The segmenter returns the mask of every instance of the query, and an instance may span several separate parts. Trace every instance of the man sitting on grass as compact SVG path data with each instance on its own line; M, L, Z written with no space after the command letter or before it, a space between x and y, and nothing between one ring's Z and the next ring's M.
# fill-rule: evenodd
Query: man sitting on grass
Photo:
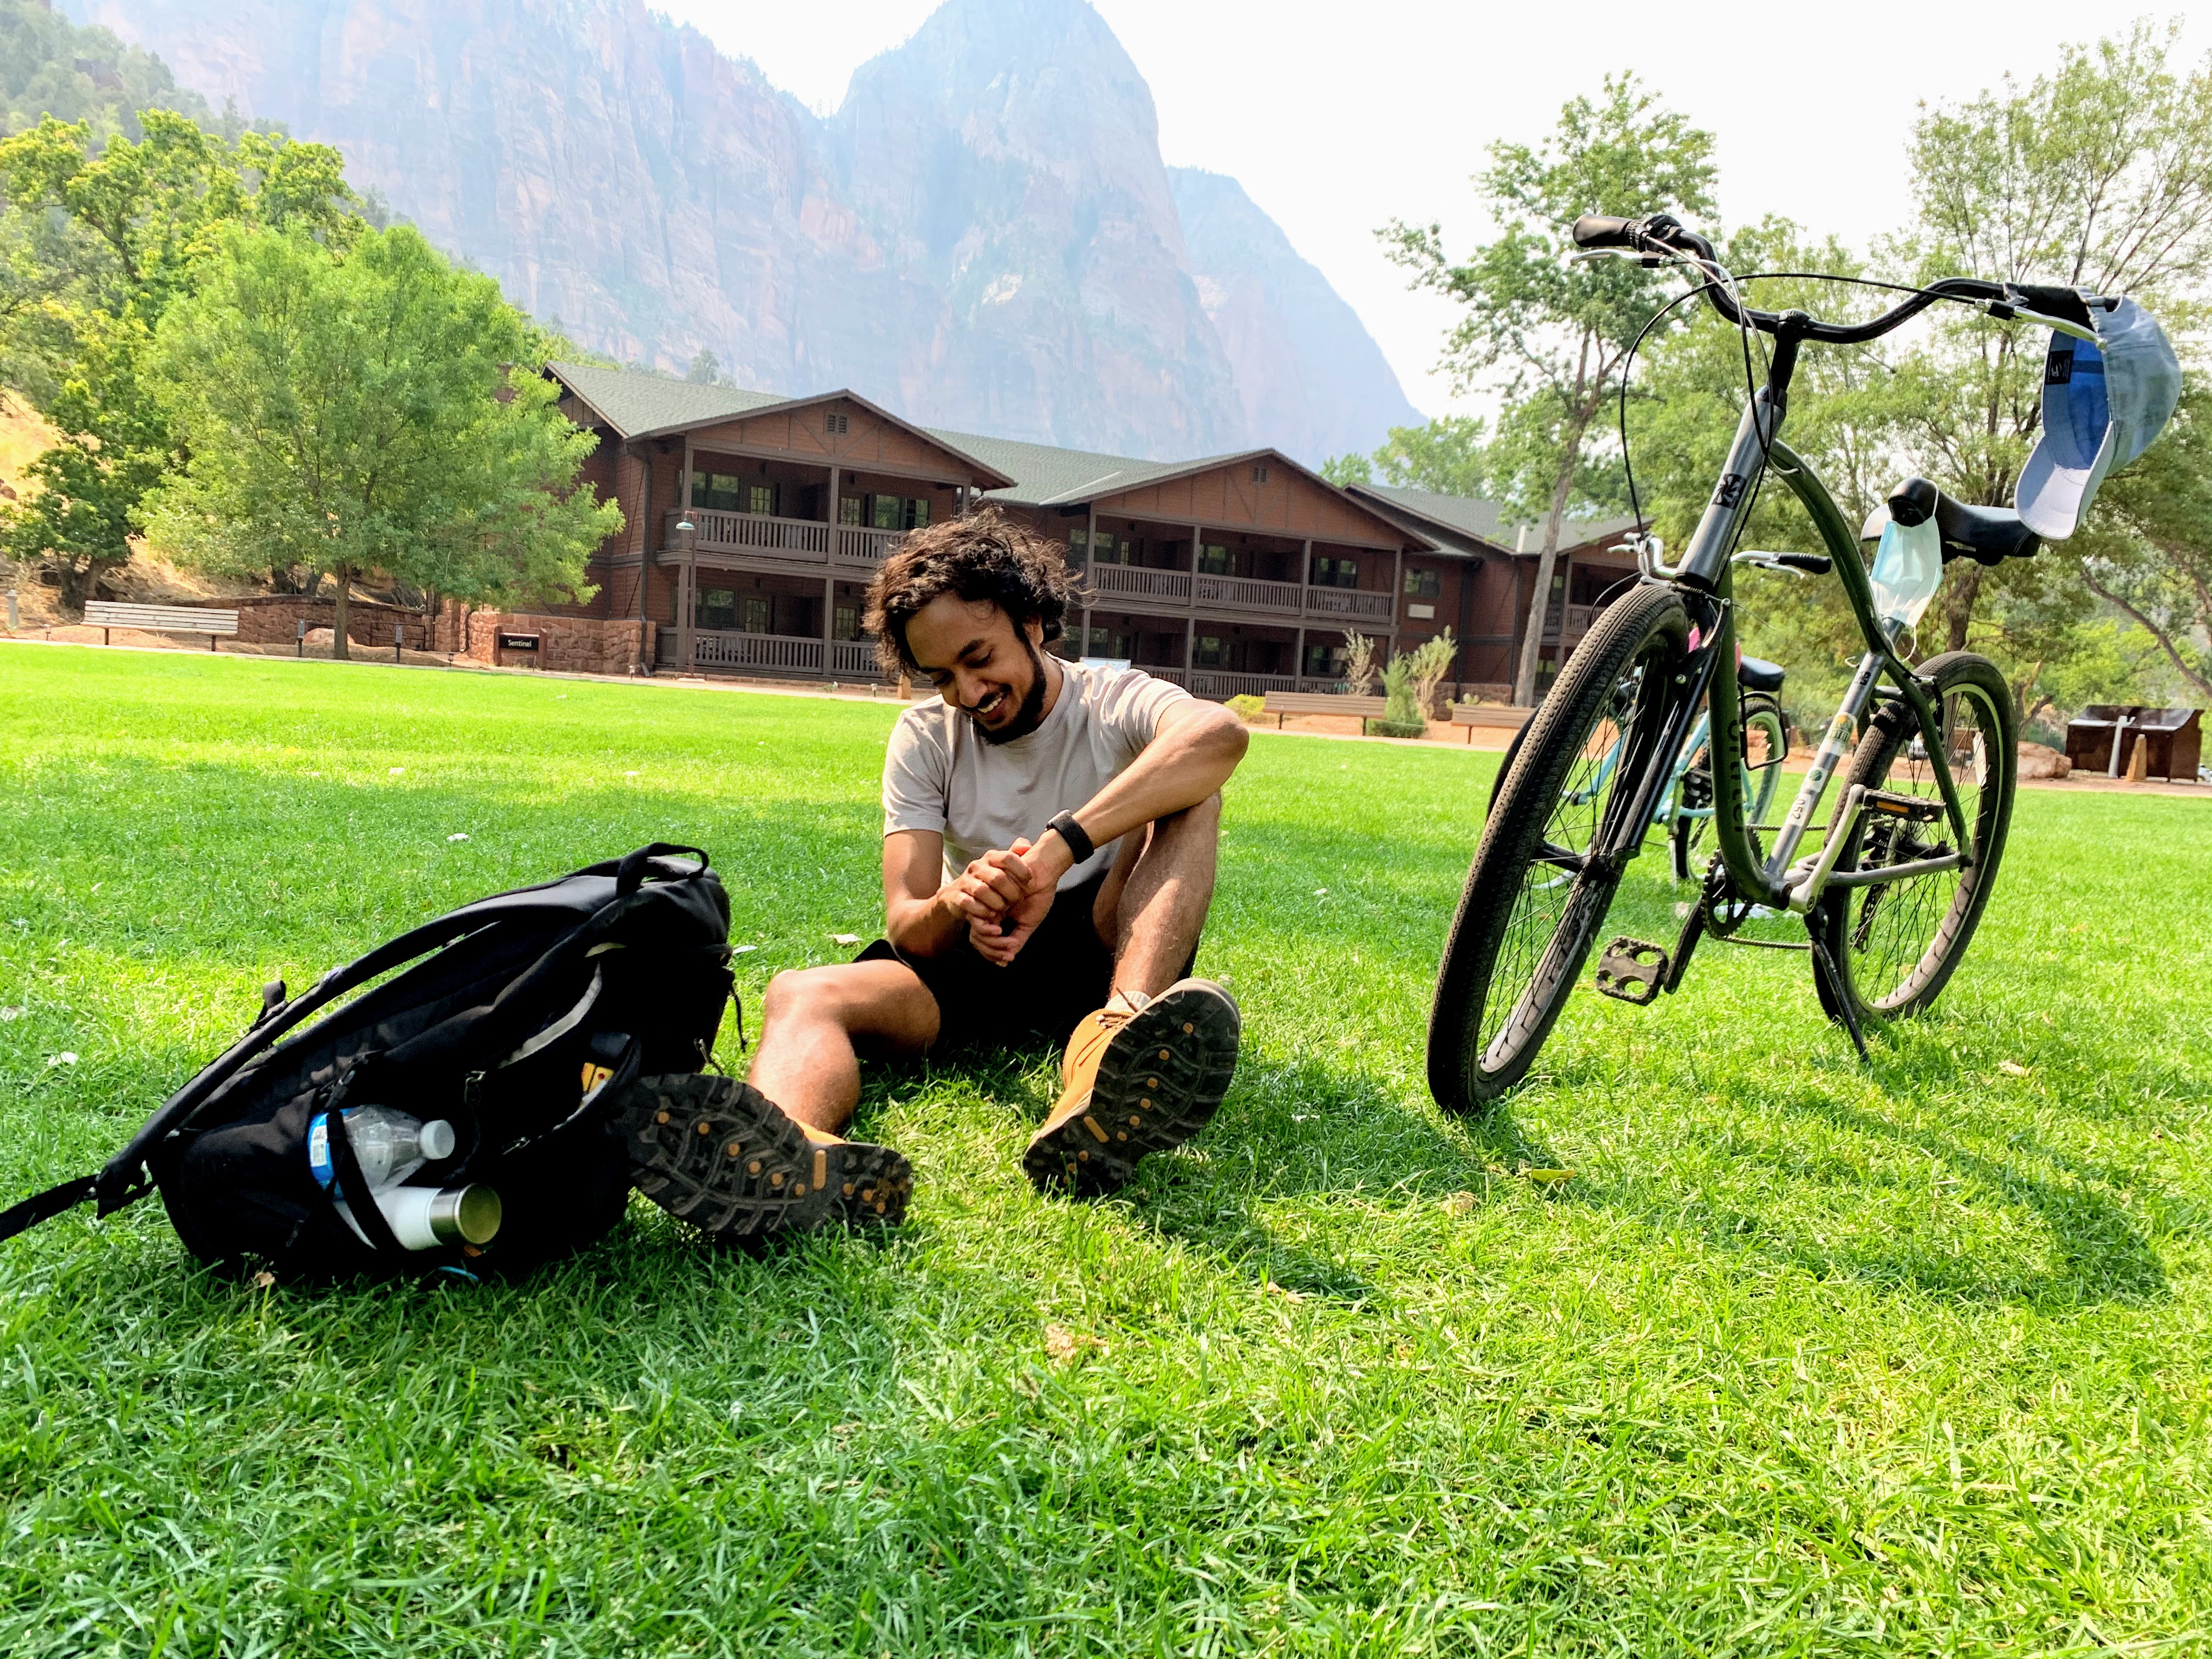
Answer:
M890 737L884 770L885 934L848 963L780 973L769 985L749 1080L690 1076L642 1079L629 1113L639 1189L674 1213L732 1237L849 1219L899 1219L911 1181L904 1158L890 1150L838 1139L860 1097L859 1057L941 1056L970 1043L1007 1048L1040 1038L1065 1042L1062 1095L1026 1151L1023 1166L1038 1188L1103 1194L1127 1183L1139 1158L1193 1136L1218 1108L1236 1066L1240 1014L1225 989L1189 975L1214 885L1221 787L1244 755L1249 735L1233 714L1142 672L1078 665L1042 649L1061 635L1073 586L1056 548L992 512L915 531L882 566L869 592L868 622L888 669L928 678L940 696L903 712Z

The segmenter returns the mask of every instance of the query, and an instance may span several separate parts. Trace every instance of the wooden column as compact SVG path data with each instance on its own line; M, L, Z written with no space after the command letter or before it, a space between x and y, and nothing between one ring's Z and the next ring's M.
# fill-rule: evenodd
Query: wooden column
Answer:
M1310 599L1313 554L1312 538L1305 538L1302 543L1299 582L1301 589L1300 605L1301 625L1298 629L1298 661L1294 665L1296 689L1303 690L1304 669L1304 645L1306 630L1304 621Z
M1097 514L1094 502L1086 507L1085 554L1085 567L1086 595L1095 593L1095 570L1097 563ZM1084 637L1079 657L1091 654L1091 636L1093 611L1087 599L1081 616Z
M821 632L823 647L822 662L825 678L836 679L833 664L833 646L835 605L836 576L832 574L825 577L823 602L824 607Z
M1186 617L1186 648L1183 665L1186 689L1188 689L1188 681L1194 665L1193 659L1194 643L1194 617Z

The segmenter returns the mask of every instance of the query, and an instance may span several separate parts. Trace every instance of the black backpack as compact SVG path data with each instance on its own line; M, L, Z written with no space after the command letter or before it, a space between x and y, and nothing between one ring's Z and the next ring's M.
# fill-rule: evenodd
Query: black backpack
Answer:
M230 1266L260 1261L289 1275L314 1278L532 1265L595 1241L621 1219L630 1186L625 1146L608 1109L635 1077L703 1069L732 993L726 895L699 849L657 843L554 881L485 898L439 918L323 976L303 995L288 1002L282 981L264 987L263 1012L241 1040L174 1094L100 1172L55 1188L0 1213L0 1241L90 1199L104 1218L158 1188L179 1237L202 1261ZM453 1125L454 1146L403 1182L449 1190L472 1184L498 1194L500 1223L488 1246L403 1247L374 1201L340 1109L371 1103ZM327 1139L326 1188L309 1162L310 1127ZM306 1025L343 996L411 962L404 972Z

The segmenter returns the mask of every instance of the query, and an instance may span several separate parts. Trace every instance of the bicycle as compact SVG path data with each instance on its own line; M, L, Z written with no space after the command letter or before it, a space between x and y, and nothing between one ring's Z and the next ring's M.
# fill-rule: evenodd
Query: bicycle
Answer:
M2099 371L2179 375L2162 333L2134 301L2047 287L1948 277L1917 289L1872 320L1849 325L1749 307L1707 240L1662 214L1634 221L1586 215L1572 230L1583 258L1613 255L1689 269L1699 294L1743 336L1748 382L1753 329L1773 341L1764 382L1753 389L1702 520L1677 563L1647 534L1635 537L1641 580L1600 616L1547 695L1498 787L1440 962L1426 1052L1431 1091L1447 1109L1480 1112L1523 1079L1577 983L1627 865L1638 853L1702 705L1709 710L1713 852L1702 890L1672 946L1618 937L1601 953L1594 988L1641 1006L1676 990L1702 938L1729 939L1755 911L1802 919L1820 1005L1867 1059L1866 1022L1923 1012L1947 986L1973 938L2001 863L2013 806L2017 758L2012 697L2002 672L1984 656L1952 651L1911 666L1898 647L1940 587L1944 562L1965 556L1993 566L2071 532L2114 453L2089 430L2086 471L2074 450L2030 458L2037 529L2014 510L1961 504L1920 477L1902 483L1862 532L1881 539L1871 568L1826 484L1779 434L1801 346L1872 342L1943 300L2052 329L2046 408L2063 345ZM1734 550L1761 482L1771 473L1790 489L1815 527L1826 555L1794 555L1790 568L1838 575L1867 647L1784 821L1769 828L1745 810L1745 708L1735 664ZM2106 433L2123 431L2118 462L2140 453L2172 411L2165 381L2145 380L2093 406ZM1840 765L1844 791L1826 825L1812 823ZM2078 417L2071 436L2045 434L2054 447L2081 442Z
M1741 768L1746 820L1757 825L1770 811L1788 752L1787 724L1777 697L1787 677L1781 665L1747 655L1739 659L1737 678L1742 697L1745 744ZM1713 816L1708 713L1703 713L1677 752L1669 780L1653 811L1650 827L1658 830L1669 847L1673 875L1678 882L1692 878L1695 853ZM1625 736L1616 726L1616 734L1595 775L1577 793L1576 804L1583 805L1601 790L1618 765ZM1808 556L1758 553L1735 555L1736 563L1753 562L1782 568L1805 568L1815 562ZM1491 803L1492 810L1528 727L1524 725L1509 744L1492 781Z

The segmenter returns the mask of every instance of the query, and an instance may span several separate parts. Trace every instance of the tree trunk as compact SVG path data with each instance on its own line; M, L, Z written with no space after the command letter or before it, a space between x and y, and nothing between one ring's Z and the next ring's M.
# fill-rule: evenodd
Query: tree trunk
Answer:
M1577 421L1565 434L1561 467L1555 482L1537 568L1535 591L1530 604L1528 623L1515 683L1514 704L1526 708L1535 706L1534 684L1540 657L1545 624L1548 614L1550 591L1566 501L1571 487L1586 421Z
M336 583L332 649L333 659L349 659L348 630L349 617L349 592L352 573L350 566L340 565L332 572Z
M1987 569L1977 561L1960 560L1945 595L1944 611L1947 630L1946 650L1954 652L1966 649L1972 615Z

